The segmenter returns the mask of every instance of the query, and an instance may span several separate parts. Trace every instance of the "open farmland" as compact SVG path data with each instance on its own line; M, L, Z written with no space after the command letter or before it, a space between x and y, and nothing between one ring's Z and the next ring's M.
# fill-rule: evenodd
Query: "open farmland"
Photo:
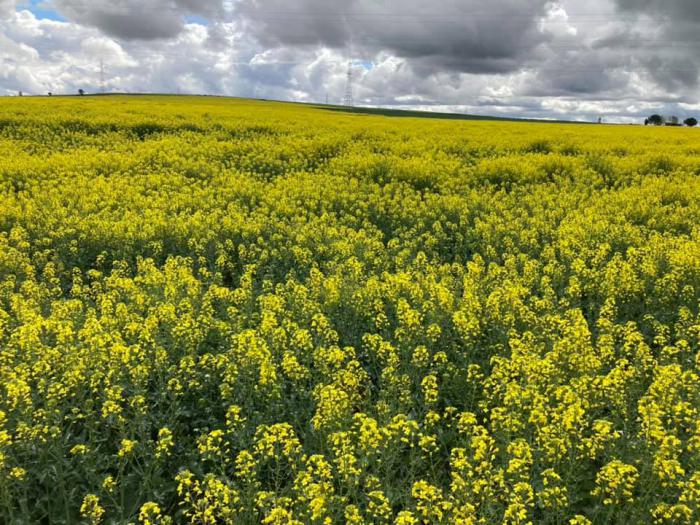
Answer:
M0 523L289 524L478 524L697 523L700 518L700 134L691 129L439 120L357 115L297 105L189 97L57 97L0 100Z

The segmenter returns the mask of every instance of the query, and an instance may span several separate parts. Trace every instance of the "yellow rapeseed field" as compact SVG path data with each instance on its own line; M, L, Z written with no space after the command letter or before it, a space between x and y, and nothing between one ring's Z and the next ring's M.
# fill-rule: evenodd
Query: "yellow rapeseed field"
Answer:
M437 120L358 115L303 106L209 98L165 97L57 97L0 100L0 524L323 524L692 524L700 522L700 134L691 129Z

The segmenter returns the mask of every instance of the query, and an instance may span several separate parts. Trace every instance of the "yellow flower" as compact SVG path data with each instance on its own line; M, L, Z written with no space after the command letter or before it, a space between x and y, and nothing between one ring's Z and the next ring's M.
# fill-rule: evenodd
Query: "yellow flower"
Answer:
M144 525L168 525L172 523L172 518L165 516L163 516L160 507L155 502L147 502L141 506L139 513L139 521Z
M345 507L344 515L345 523L349 525L364 525L365 521L363 519L359 509L354 505L349 505Z
M542 477L543 489L537 493L540 507L553 510L564 510L568 505L568 490L563 484L561 477L552 469L548 469L542 472Z
M226 415L226 427L229 432L234 432L240 430L243 426L247 420L240 414L242 413L241 408L237 405L231 405L228 409Z
M386 523L390 522L392 514L391 506L385 494L380 490L371 490L367 496L368 500L367 511L370 517L378 523Z
M88 520L91 525L97 525L101 523L105 510L101 507L99 498L93 494L87 494L84 498L80 510L81 516Z
M10 470L10 477L18 481L22 481L26 478L27 474L27 470L21 467L15 467Z
M654 525L661 525L692 524L693 510L684 504L674 504L661 503L652 508L651 514Z
M114 476L109 475L104 478L104 479L102 483L102 487L106 492L110 494L113 493L116 487L116 483L113 477Z
M437 441L435 436L422 436L419 440L419 446L425 455L425 456L430 457L438 452L438 448Z
M592 525L592 523L589 519L582 515L577 515L575 516L569 520L569 525Z
M246 450L242 450L237 456L235 462L235 475L242 479L248 479L255 474L256 463L252 454Z
M88 453L89 449L86 445L82 444L78 444L78 445L73 446L70 451L70 455L77 456L84 455Z
M593 495L602 497L604 505L618 505L628 502L634 501L633 494L639 475L638 471L634 466L626 464L618 460L614 460L601 468L596 477L596 487L592 492Z
M155 450L155 455L157 459L162 459L170 456L172 449L174 445L173 434L167 427L164 427L159 430Z
M397 515L396 519L394 521L394 525L418 525L419 521L414 516L412 512L408 511L400 511Z
M425 402L427 405L431 405L437 402L438 396L438 385L436 376L431 374L427 376L422 380L421 385L423 392Z
M127 458L132 454L137 443L136 441L128 439L122 439L121 442L120 447L117 454L119 458Z
M197 441L199 453L203 459L214 461L220 461L227 464L230 460L229 447L225 432L221 430L215 430L199 437Z
M416 500L416 505L417 511L425 523L443 523L447 514L452 509L452 504L445 500L441 490L425 481L421 480L413 484L411 492L412 497Z

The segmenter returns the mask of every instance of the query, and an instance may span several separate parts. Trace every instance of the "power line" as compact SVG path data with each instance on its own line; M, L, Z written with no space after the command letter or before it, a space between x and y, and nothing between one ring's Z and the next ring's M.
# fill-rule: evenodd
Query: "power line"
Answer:
M355 106L354 105L353 90L353 77L352 60L348 60L348 64L345 95L343 101L343 105L351 107Z
M349 57L347 69L345 94L343 100L343 105L350 107L354 107L353 86L353 56L354 52L353 41L353 33L347 22L347 19L344 19L345 25L350 36L348 48L349 50Z
M100 62L100 91L101 93L105 93L105 74L104 65L104 61L101 57Z

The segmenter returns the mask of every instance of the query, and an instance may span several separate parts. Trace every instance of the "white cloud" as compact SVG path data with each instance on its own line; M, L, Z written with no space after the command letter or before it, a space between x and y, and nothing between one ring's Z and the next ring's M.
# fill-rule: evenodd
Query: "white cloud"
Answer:
M541 18L539 23L540 31L550 34L555 37L575 37L578 33L578 29L569 23L569 16L565 8L560 3L554 2L548 6L546 15Z
M43 20L5 0L0 2L0 78L0 93L76 92L79 87L94 93L100 86L100 61L104 62L106 86L109 91L202 93L295 100L339 103L344 93L348 60L354 58L355 100L366 105L407 106L478 113L532 117L595 119L602 114L613 120L638 119L656 106L665 113L689 114L698 107L697 72L700 56L687 38L681 46L662 45L668 22L653 23L661 4L635 12L626 0L517 0L499 0L465 12L463 0L444 0L445 10L426 11L414 0L395 9L397 0L382 4L382 16L370 17L380 11L366 0L350 0L346 19L333 15L332 2L316 0L234 0L113 1L53 0L68 21ZM669 11L677 18L687 11ZM511 8L510 18L501 8ZM685 31L692 20L681 23Z

